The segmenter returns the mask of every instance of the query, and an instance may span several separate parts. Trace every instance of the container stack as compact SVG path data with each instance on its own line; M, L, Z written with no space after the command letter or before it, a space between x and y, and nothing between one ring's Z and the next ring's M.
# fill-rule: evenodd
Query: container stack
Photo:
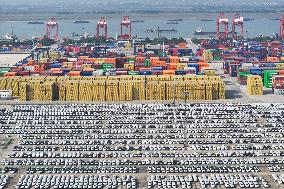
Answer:
M216 99L224 100L225 98L225 86L224 82L219 81L218 84L219 88L218 93L219 95L217 99L212 98L214 99L212 100L218 100Z
M110 81L106 81L106 101L119 101L119 84L118 86L119 82L118 81L114 81L112 80Z
M28 84L28 100L33 101L31 100L40 101L41 97L41 91L40 93L41 85L41 81L37 80L33 80L35 81L29 81Z
M20 77L10 77L6 79L6 90L12 90L12 96L19 96L19 85Z
M55 83L51 82L45 82L41 84L40 87L40 99L38 100L43 101L53 101L54 99L54 95L55 97L54 91Z
M205 90L204 88L205 94L205 98L201 100L213 100L213 93L212 95L213 91L213 86L211 81L203 81L205 82L201 83L205 85Z
M238 81L240 84L241 85L247 85L247 78L250 74L251 75L249 70L248 69L240 68L238 69L238 73L237 77Z
M93 92L93 85L92 81L83 81L79 83L79 101L92 101L93 99L93 95L92 90Z
M78 101L79 95L79 85L80 81L67 81L66 84L66 101Z
M132 101L133 99L133 89L132 82L130 81L120 81L119 84L119 95L120 101Z
M58 100L61 101L66 101L66 86L65 82L61 82L57 84L58 88L58 93L59 97Z
M249 95L263 95L263 84L262 80L260 76L248 76L248 80L247 91Z
M216 74L216 73L215 69L206 68L205 70L204 68L204 75L209 76L215 76Z
M5 78L0 78L0 90L5 90L6 88L7 79Z
M165 82L153 81L147 81L146 88L146 100L159 100L157 101L165 100Z
M85 77L78 76L70 77L57 77L51 76L39 78L27 77L23 77L16 81L19 83L26 82L28 86L27 90L21 89L27 92L27 100L48 101L56 100L63 101L117 101L146 100L173 100L174 96L176 96L177 100L212 100L224 99L224 84L219 76L175 76L163 75L155 76L107 76ZM2 85L4 86L4 80L0 80ZM22 91L20 96L23 96Z
M27 101L28 100L27 95L27 90L28 86L27 82L21 82L19 87L19 91L20 95L19 93L20 99L20 101Z
M203 53L203 59L207 62L211 62L213 59L213 52L210 50L204 50Z
M274 75L278 75L278 74L277 70L265 70L264 72L264 76L263 80L264 82L264 86L268 88L272 88L272 79Z
M275 75L275 77L274 75L272 80L273 86L273 90L274 94L279 95L284 95L284 76L280 75L282 76Z
M93 81L92 94L93 92L93 99L91 100L96 101L105 101L106 91L106 85L105 81L99 80L95 80L97 81Z
M133 99L136 100L144 100L146 99L145 94L145 81L141 80L136 80L132 81L133 85Z

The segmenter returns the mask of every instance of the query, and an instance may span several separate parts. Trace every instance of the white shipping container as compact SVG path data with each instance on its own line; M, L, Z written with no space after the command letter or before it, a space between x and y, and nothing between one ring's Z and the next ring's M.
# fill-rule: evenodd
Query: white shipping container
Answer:
M184 70L187 71L196 71L196 68L194 67L185 67Z
M91 75L96 76L103 76L104 75L104 71L102 70L97 70L93 71L93 74Z
M12 90L0 90L0 99L3 100L10 100L12 96Z
M32 71L34 71L34 66L25 66L25 70Z
M68 58L68 62L75 62L79 59L76 58Z
M180 60L180 62L184 63L182 62L186 63L189 62L189 58L187 57L181 57Z
M251 63L242 63L242 68L248 68L253 67L253 64Z

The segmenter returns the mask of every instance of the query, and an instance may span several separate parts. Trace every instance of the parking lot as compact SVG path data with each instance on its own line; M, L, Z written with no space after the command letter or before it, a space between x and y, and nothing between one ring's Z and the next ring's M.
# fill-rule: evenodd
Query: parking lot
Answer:
M280 104L189 104L185 105L159 104L99 104L87 105L83 104L55 105L22 105L2 106L0 117L0 138L6 142L6 146L1 145L1 168L0 187L5 188L206 188L281 188L284 180L283 173L283 121L284 105Z

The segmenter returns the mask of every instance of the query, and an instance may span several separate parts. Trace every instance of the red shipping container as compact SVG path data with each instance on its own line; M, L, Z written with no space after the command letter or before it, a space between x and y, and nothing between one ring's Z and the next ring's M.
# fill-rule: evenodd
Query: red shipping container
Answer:
M127 75L128 72L126 71L116 71L116 75Z
M161 70L152 70L152 75L163 75L163 71Z
M30 71L19 71L18 70L17 75L22 76L29 76L30 75Z

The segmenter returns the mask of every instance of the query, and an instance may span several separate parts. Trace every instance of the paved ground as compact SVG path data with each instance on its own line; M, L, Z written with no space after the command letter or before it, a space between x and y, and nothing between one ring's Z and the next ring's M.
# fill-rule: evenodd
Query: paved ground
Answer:
M278 95L276 95L272 93L272 89L264 88L264 94L261 96L250 96L248 95L246 90L246 86L242 85L241 85L237 82L237 78L233 78L223 72L222 68L222 64L223 63L219 62L218 63L214 63L210 65L212 67L216 69L219 76L221 76L225 84L226 88L226 100L236 102L236 103L243 102L256 102L254 103L260 102L279 103L284 103L284 96Z
M31 54L12 54L14 53L2 54L0 52L0 67L11 67L17 63L30 55Z

